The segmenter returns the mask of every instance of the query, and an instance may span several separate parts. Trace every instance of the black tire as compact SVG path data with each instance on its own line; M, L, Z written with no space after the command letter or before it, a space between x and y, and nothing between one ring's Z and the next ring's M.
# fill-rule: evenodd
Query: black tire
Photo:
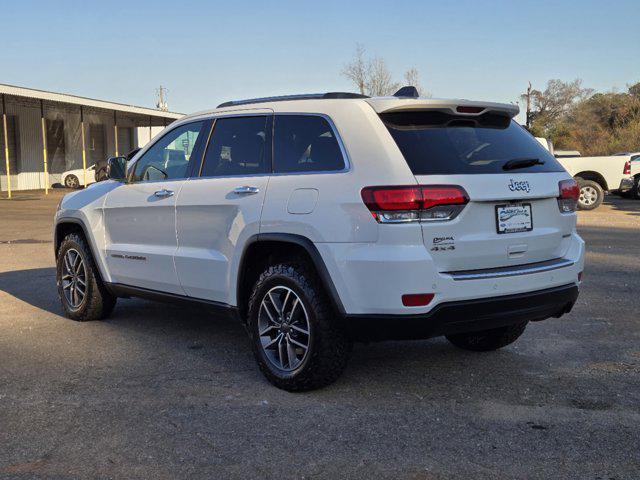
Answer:
M108 292L101 280L90 250L85 239L80 235L73 233L64 238L59 249L56 262L56 279L59 296L65 315L72 320L81 321L99 320L107 317L114 310L117 298ZM76 251L84 265L83 278L85 285L84 295L78 305L74 306L65 294L64 285L69 284L62 281L65 274L65 256L70 250L74 256Z
M249 300L247 325L255 357L262 372L273 385L286 391L307 391L323 387L335 381L341 374L346 366L352 346L318 278L310 268L303 263L292 263L284 262L267 267L259 277L254 286ZM298 352L305 352L297 365L293 362L288 362L291 369L286 369L280 356L280 363L283 367L276 365L277 359L270 359L262 343L269 340L268 335L260 334L261 324L265 318L262 302L267 300L269 292L277 291L277 289L290 290L303 306L296 311L298 315L302 314L308 327L308 336L291 331L284 332L281 328L286 322L281 323L280 327L272 326L273 331L269 335L284 335L277 346L285 340L289 346L288 335L304 335L296 338L309 346L306 350L298 348ZM279 311L276 305L273 311L277 316ZM286 301L280 303L280 311L285 310L282 306ZM271 305L275 305L271 299Z
M592 210L600 206L604 199L604 190L597 182L590 180L585 180L581 178L576 178L577 182L580 188L580 195L577 206L581 210Z
M640 200L640 176L636 176L634 179L634 185L632 189L629 193L630 193L630 197L637 200Z
M80 188L80 183L78 177L74 175L68 175L65 179L65 187L75 189Z
M514 342L522 335L526 328L528 322L525 322L498 328L475 332L464 333L445 336L452 344L461 349L480 352L497 350Z

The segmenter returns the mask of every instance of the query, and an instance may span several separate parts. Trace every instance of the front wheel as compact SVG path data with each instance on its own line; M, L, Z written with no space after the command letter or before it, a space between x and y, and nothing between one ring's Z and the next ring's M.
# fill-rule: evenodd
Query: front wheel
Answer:
M340 375L346 366L351 349L351 345L318 279L306 265L294 263L281 263L269 267L259 276L249 300L248 319L248 328L251 338L255 357L263 374L276 387L289 391L303 391L317 389L334 382Z
M582 210L592 210L601 205L604 199L604 190L596 181L588 180L578 179L578 184L580 189L580 193L578 201L578 208Z
M58 291L63 309L67 317L79 321L85 321L102 319L109 315L115 306L117 298L107 291L100 278L90 250L85 239L79 235L74 233L66 236L62 242L58 252L57 261L56 276Z
M459 348L467 350L483 352L484 351L492 351L506 346L516 341L524 332L527 326L527 322L516 324L483 331L464 333L445 336L452 344Z

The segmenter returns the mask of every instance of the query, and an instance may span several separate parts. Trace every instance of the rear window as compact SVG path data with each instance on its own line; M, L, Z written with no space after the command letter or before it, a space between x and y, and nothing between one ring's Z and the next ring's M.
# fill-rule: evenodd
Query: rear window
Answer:
M532 136L520 126L507 117L489 113L471 119L435 111L382 113L381 118L397 144L412 171L416 175L457 174L479 174L516 172L521 173L558 172L565 171L554 157ZM511 161L520 164L519 168L504 169L505 164Z
M319 116L311 115L275 115L274 142L275 173L323 172L338 171L345 169L345 165L341 150L333 130L327 120Z

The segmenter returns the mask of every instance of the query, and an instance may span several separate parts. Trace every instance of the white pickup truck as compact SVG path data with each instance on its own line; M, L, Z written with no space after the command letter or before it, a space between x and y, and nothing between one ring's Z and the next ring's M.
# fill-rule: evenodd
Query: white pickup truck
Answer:
M630 175L633 177L634 183L633 187L631 191L626 192L626 195L638 200L640 200L640 152L628 152L624 153L616 154L616 156L628 156L630 159Z
M592 210L598 207L603 201L605 191L619 192L625 194L631 194L636 198L640 198L640 159L638 154L630 153L618 154L611 156L581 157L578 151L575 156L557 155L557 160L577 181L580 187L580 195L577 208L584 210ZM554 154L553 143L543 137L535 137L538 142Z
M575 157L557 158L558 162L576 179L580 187L580 195L578 203L579 209L590 210L597 208L603 201L605 191L625 193L631 191L634 186L634 178L632 174L630 156L613 156L583 157Z

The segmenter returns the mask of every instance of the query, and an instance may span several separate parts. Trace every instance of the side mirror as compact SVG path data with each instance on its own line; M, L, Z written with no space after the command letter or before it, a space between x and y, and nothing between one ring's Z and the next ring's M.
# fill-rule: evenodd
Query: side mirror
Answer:
M107 174L109 179L120 181L124 181L126 178L127 161L126 157L122 156L108 158L107 164Z

